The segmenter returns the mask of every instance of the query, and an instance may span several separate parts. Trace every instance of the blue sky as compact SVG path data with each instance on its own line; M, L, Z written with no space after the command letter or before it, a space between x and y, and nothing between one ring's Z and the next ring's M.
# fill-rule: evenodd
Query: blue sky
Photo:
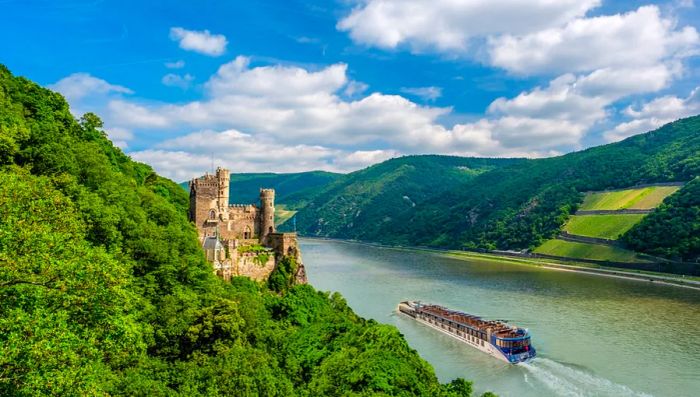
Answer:
M700 13L691 0L659 2L580 0L504 0L226 1L0 1L0 31L7 38L0 43L0 60L14 72L65 94L77 116L90 110L100 115L111 138L135 159L148 163L167 176L183 181L209 168L212 160L237 172L264 171L286 172L319 169L346 172L402 154L437 153L476 156L549 156L618 140L684 116L700 113Z

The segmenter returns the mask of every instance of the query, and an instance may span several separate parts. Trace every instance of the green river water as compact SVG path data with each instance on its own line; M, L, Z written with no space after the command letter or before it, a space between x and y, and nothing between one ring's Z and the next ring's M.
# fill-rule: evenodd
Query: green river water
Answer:
M400 250L343 242L302 239L301 246L310 284L318 289L341 292L353 310L361 316L397 326L413 348L434 367L442 382L461 376L474 382L477 393L492 390L502 397L511 396L700 396L700 291L636 281L489 261L456 259L435 253ZM395 309L399 301L408 299L435 303L490 319L500 319L529 329L539 356L529 364L509 365L397 313Z

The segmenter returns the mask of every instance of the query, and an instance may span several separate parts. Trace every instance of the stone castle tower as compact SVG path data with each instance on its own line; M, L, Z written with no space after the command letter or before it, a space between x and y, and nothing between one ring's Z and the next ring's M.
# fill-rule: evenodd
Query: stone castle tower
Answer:
M260 239L263 244L269 244L269 235L275 232L274 215L275 210L274 207L274 203L275 191L272 189L260 189L260 206L261 210L260 223Z
M256 204L229 204L230 175L229 170L219 167L214 174L208 174L191 180L189 184L190 196L189 219L196 224L206 257L213 265L215 273L226 279L236 275L248 276L257 280L265 279L273 271L277 260L285 256L294 256L299 266L296 276L297 282L307 282L295 233L277 233L275 229L275 189L260 189L260 201ZM267 250L262 252L258 249L253 252L245 246L261 245Z

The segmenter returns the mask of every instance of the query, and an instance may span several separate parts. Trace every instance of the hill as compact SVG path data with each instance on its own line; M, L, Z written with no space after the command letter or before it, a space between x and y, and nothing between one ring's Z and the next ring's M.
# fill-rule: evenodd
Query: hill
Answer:
M423 232L410 227L413 225L396 220L411 220L416 213L427 218L418 220L428 222L432 214L423 212L431 207L437 195L449 200L455 198L453 192L480 175L500 167L523 162L519 159L489 159L431 155L426 156L409 156L390 160L347 175L340 178L305 200L298 200L291 206L298 210L297 217L298 228L307 234L383 242L393 244L410 244L421 236L410 234L414 231Z
M76 122L64 98L25 79L13 76L0 64L0 374L0 396L197 396L232 395L301 396L324 395L385 395L470 396L471 384L460 379L441 385L430 366L411 349L396 328L360 318L353 313L340 295L317 292L309 285L288 286L285 269L273 272L268 286L242 277L227 283L215 277L200 248L194 227L187 219L188 194L175 183L157 175L149 166L133 162L107 139L98 116L88 113Z
M231 173L229 196L232 203L255 203L259 201L259 188L273 188L276 192L276 203L285 204L298 201L298 197L312 197L316 190L340 178L342 174L320 171L308 171L310 172L290 173ZM188 181L179 183L183 188L188 189Z
M345 176L325 187L297 209L297 228L306 235L368 240L390 244L476 249L518 249L533 248L558 234L566 221L583 203L584 192L626 188L631 186L655 183L688 182L700 174L700 117L696 116L671 123L651 132L631 137L623 141L551 158L528 160L516 160L449 158L454 165L447 166L434 156L416 156L391 160ZM663 229L671 226L669 221L658 221L653 224L644 222L646 228L643 233L635 226L625 236L635 236L637 246L645 246L646 252L666 253L677 252L682 259L693 260L700 255L700 246L696 240L684 239L685 249L667 247L673 243L645 240L644 236L663 235ZM682 204L692 186L686 185L666 199ZM678 228L692 232L695 220L668 216L681 224ZM459 175L458 163L469 164L469 160L475 162L464 175ZM623 238L631 247L633 238Z

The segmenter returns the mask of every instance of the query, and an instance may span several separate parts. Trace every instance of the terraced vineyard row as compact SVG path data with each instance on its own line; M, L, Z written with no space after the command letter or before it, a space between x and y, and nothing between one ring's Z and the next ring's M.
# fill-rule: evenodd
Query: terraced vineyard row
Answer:
M662 203L664 199L678 190L681 186L652 186L640 188L588 193L580 207L580 211L598 211L611 213L578 215L572 216L562 230L569 235L603 239L603 241L585 242L563 240L566 236L559 239L548 240L534 250L535 253L565 257L617 262L648 262L633 251L627 250L616 245L615 241L621 236L644 218L647 214L635 214L615 212L633 209L638 210L652 210Z

